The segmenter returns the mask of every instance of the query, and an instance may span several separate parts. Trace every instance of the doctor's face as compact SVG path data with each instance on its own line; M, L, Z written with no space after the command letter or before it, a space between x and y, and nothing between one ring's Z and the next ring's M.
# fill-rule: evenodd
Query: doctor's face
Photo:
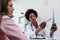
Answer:
M36 21L36 17L34 13L31 13L29 16L29 18L30 22L35 23Z

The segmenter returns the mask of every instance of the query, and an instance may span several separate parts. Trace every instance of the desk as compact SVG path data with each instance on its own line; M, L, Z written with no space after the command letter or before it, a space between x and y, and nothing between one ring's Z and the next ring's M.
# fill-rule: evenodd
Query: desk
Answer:
M60 37L56 37L52 38L47 38L43 39L39 38L41 39L37 38L39 39L35 38L31 38L30 40L60 40Z
M47 40L45 39L30 39L33 40Z
M46 38L30 38L30 40L46 40Z
M60 40L58 39L29 39L32 40Z

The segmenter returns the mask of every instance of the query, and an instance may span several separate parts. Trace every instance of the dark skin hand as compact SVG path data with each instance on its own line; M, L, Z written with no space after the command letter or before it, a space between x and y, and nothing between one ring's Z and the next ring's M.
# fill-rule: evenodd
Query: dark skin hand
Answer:
M35 32L36 36L37 36L40 31L46 27L46 22L42 22L36 30Z
M53 37L54 32L57 30L57 27L55 23L51 28L50 33L50 37Z

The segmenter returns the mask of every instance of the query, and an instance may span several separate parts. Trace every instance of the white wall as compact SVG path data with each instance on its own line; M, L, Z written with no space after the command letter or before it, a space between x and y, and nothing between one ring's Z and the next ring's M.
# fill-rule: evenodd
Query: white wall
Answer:
M54 33L56 33L55 36L59 36L60 38L60 31L59 33L60 29L60 17L59 19L60 15L60 0L15 0L14 2L13 0L14 9L15 7L14 16L15 16L14 19L15 23L18 24L18 17L21 16L20 13L23 12L25 13L27 9L33 8L34 9L38 12L38 17L39 15L38 19L40 22L40 18L42 20L47 20L48 18L52 18L53 10L54 8L55 19L56 24L57 23L58 30ZM47 30L49 30L52 24L51 25L52 21L52 20L48 22L47 23Z

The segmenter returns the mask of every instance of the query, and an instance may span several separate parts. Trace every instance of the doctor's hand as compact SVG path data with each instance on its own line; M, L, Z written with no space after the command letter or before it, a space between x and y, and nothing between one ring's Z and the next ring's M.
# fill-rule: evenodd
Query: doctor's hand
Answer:
M50 31L50 37L52 37L54 33L57 29L57 28L56 24L53 24Z
M40 31L45 28L46 24L46 22L42 22L36 30L35 33L36 37Z
M46 22L43 22L39 25L41 29L44 29L46 26Z

